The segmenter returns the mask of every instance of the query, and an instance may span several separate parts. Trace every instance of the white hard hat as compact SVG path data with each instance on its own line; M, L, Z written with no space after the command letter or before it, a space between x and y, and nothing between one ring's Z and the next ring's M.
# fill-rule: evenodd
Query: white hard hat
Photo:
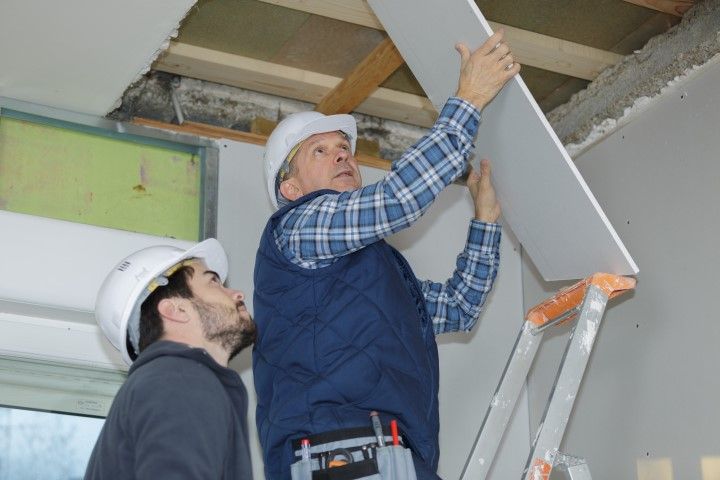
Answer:
M138 251L125 258L108 274L98 292L95 307L95 318L105 335L115 348L121 352L123 360L129 365L133 362L127 348L128 335L133 346L138 349L139 334L140 306L151 293L149 286L155 282L161 284L168 282L164 275L170 269L186 259L197 258L205 262L208 268L217 273L221 280L225 281L228 271L228 261L225 251L216 239L211 238L197 244L188 250L166 245L149 247Z
M355 152L357 136L357 129L355 120L351 115L341 114L327 116L321 113L313 111L307 111L289 115L278 124L268 139L264 157L268 192L273 205L276 209L278 205L276 194L276 177L283 163L292 149L301 142L315 134L337 131L343 132L349 139L352 152Z

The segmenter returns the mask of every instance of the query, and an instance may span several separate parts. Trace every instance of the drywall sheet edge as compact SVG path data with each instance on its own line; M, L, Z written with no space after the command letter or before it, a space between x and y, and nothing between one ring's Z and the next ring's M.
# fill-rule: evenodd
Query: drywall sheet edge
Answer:
M638 268L520 77L516 75L483 112L483 120L477 140L476 159L489 158L493 165L493 180L500 199L504 218L516 235L545 280L561 280L581 278L598 271L624 275L637 274ZM440 109L447 99L456 91L459 72L459 56L453 46L462 41L474 50L492 34L492 30L472 0L397 0L393 1L369 0L371 6L436 108Z

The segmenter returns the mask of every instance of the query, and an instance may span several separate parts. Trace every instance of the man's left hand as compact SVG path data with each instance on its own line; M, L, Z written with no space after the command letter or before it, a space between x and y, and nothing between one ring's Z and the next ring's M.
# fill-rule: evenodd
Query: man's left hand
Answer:
M472 196L475 208L475 219L487 223L495 223L498 219L500 215L500 207L497 201L495 191L490 179L491 168L489 159L481 159L480 175L471 169L467 181L467 186Z

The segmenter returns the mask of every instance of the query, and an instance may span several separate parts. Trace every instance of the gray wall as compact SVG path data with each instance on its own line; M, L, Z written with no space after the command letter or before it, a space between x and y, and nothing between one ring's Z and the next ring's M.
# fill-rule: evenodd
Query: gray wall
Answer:
M593 478L656 480L720 478L720 376L716 370L720 362L720 324L717 313L720 222L720 60L675 85L623 127L577 158L577 165L641 270L636 291L630 297L610 304L565 438L564 451L588 457ZM543 345L529 383L531 426L534 430L541 416L566 339L556 335ZM541 282L532 264L526 258L523 263L524 308L528 309L560 286Z
M440 473L443 478L458 478L468 456L493 392L521 323L521 268L518 247L511 233L506 230L501 248L502 264L494 292L478 325L472 333L445 335L440 340L441 375L440 390L441 430L440 434L441 450ZM223 142L220 147L220 172L218 237L229 252L231 264L230 285L252 293L252 270L261 231L271 212L265 189L261 147L235 142ZM391 242L405 253L419 277L443 281L451 274L457 253L463 248L472 211L470 196L464 187L452 186L444 191L428 213L416 225L392 238ZM515 419L493 473L493 478L519 478L529 446L527 402L521 400ZM232 364L241 374L251 395L250 420L254 435L254 416L255 401L249 352L245 352ZM259 446L253 441L253 459L256 478L263 478ZM364 183L376 181L384 175L382 171L363 168Z

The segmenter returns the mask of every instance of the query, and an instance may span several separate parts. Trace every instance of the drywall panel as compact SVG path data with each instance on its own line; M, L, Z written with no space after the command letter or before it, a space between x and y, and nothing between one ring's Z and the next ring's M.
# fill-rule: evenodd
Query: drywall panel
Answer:
M494 180L505 218L545 280L581 278L599 270L619 274L636 274L637 267L520 77L515 77L483 112L483 120L477 140L476 158L492 159ZM439 110L448 98L456 91L459 73L459 56L453 47L458 41L476 49L491 33L491 29L472 0L435 1L431 0L408 0L398 1L368 0L370 4L432 102Z
M720 417L717 410L720 403L718 293L720 218L720 137L717 130L720 123L720 56L712 63L701 68L689 78L669 88L633 120L579 157L576 163L623 238L643 266L634 295L610 304L566 435L564 450L587 456L593 478L655 480L688 479L710 480L720 478ZM539 420L565 341L555 337L543 345L530 381L532 426ZM530 307L557 286L541 282L538 274L528 265L524 268L525 306Z
M196 0L154 0L150 2L141 0L113 1L76 0L71 2L4 0L0 3L0 96L8 97L84 113L103 115L115 108L125 89L148 69L158 53L164 49L169 36L174 34L180 21Z
M473 332L445 335L440 338L441 381L440 386L441 444L440 475L444 478L458 478L468 456L522 320L520 281L519 247L511 232L507 229L503 238L501 267L496 286L485 312ZM265 188L262 158L263 147L235 142L224 142L220 150L218 222L218 237L228 251L230 259L230 285L247 293L251 310L255 254L263 227L272 212ZM456 256L464 246L469 220L473 212L469 195L464 187L453 185L444 191L426 215L414 226L389 240L404 252L420 277L443 281L451 274ZM521 399L517 413L498 460L493 478L519 478L529 447L527 404ZM252 436L256 438L254 416L255 403L250 352L246 350L232 364L240 373L250 390L250 421ZM255 478L264 478L259 444L253 440L251 448ZM365 184L380 179L385 172L362 168Z

